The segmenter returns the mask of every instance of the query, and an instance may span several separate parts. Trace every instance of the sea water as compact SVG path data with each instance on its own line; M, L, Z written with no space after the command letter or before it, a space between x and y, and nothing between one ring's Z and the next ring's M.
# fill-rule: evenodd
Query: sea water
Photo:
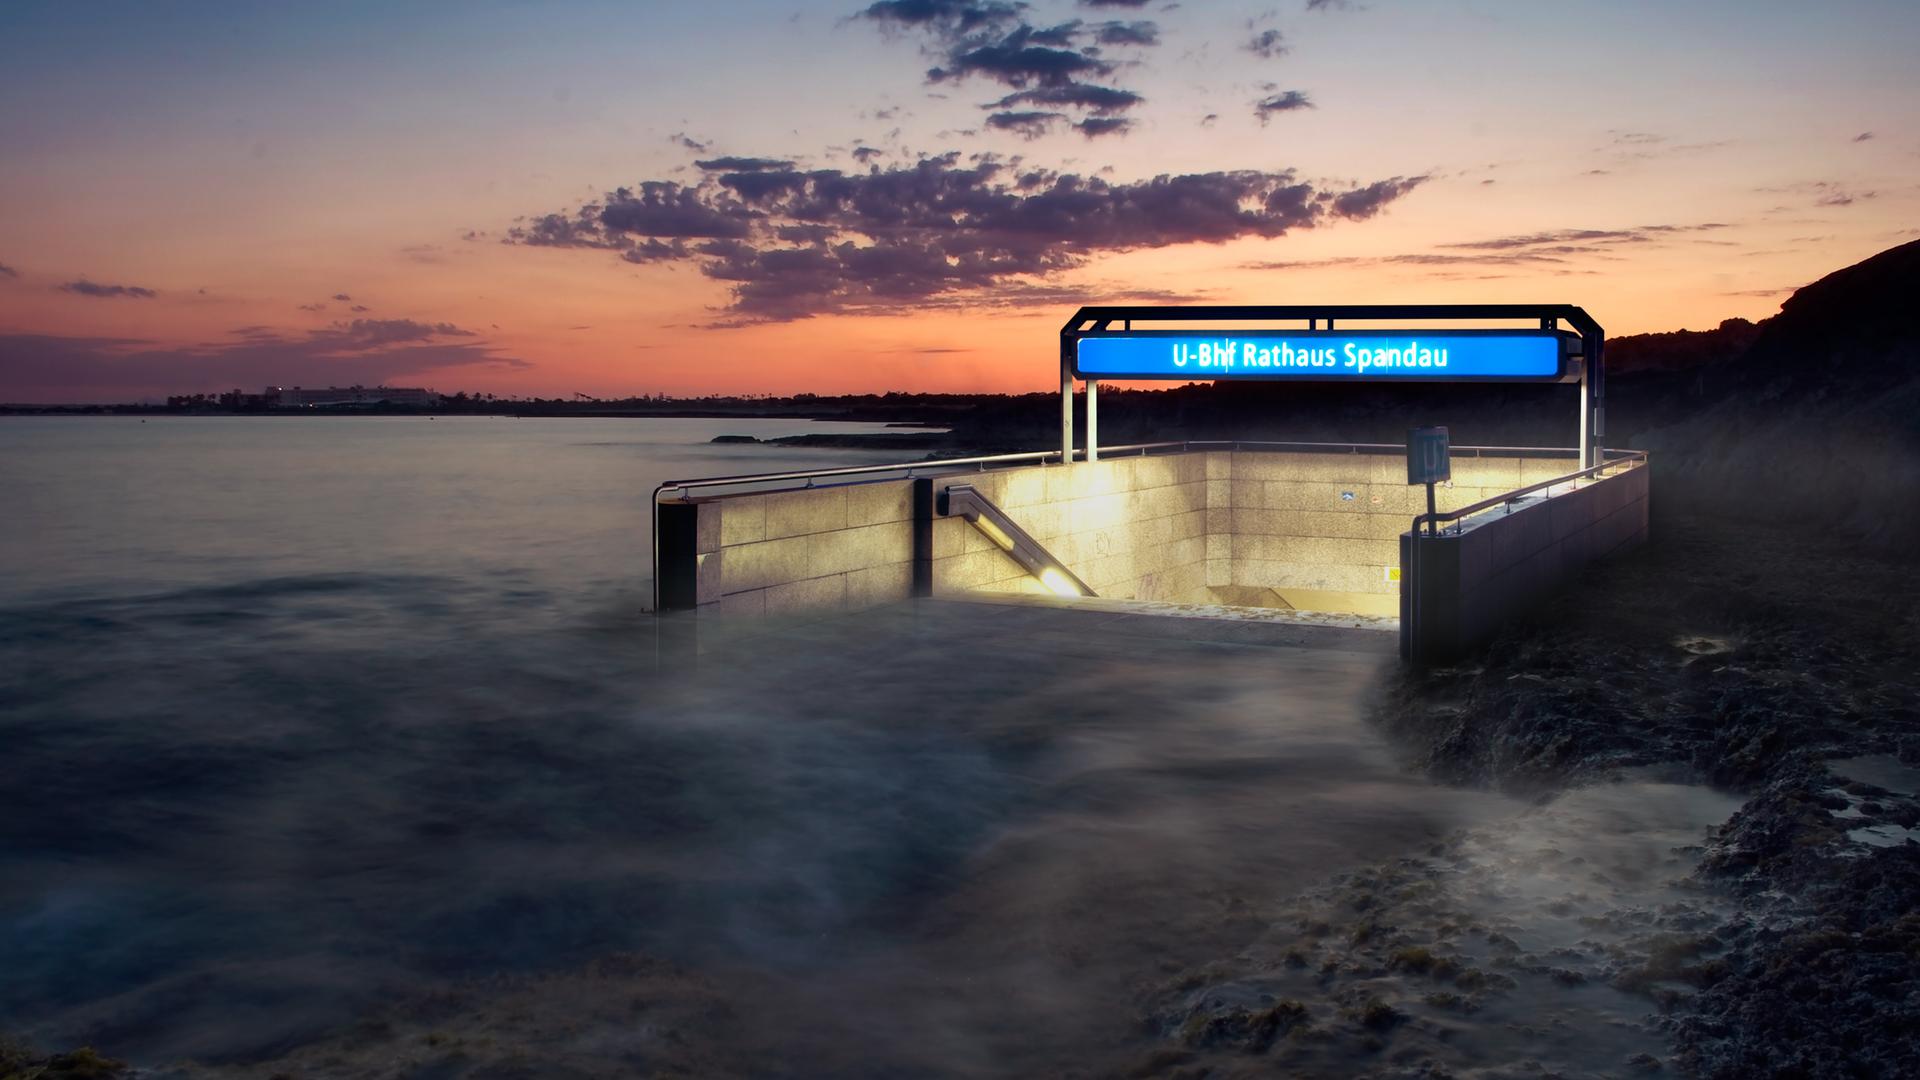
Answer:
M1206 621L968 604L903 605L854 617L781 625L695 658L662 649L645 611L649 493L661 479L869 461L894 455L709 444L715 434L770 436L823 428L792 420L0 419L0 833L0 1029L56 1048L85 1043L141 1063L308 1076L599 1075L669 1070L702 1075L1102 1075L1134 1068L1177 1039L1183 986L1271 943L1299 896L1339 874L1421 853L1462 834L1507 837L1539 811L1515 800L1425 783L1366 720L1368 701L1393 671L1386 645L1279 649L1206 633ZM1604 1060L1560 1063L1606 1073L1631 1049L1661 1049L1628 1002L1607 998ZM1541 1051L1489 1024L1470 1061L1495 1067ZM1356 1076L1386 1063L1371 1041L1324 1067ZM1441 1037L1417 1019L1394 1037L1422 1055Z

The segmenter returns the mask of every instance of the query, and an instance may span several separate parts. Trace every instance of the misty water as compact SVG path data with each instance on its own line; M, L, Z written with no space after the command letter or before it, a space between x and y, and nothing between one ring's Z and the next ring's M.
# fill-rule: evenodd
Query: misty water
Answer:
M1434 1061L1465 1073L1540 1060L1578 1075L1612 1075L1630 1054L1662 1052L1649 1003L1597 978L1620 950L1702 903L1681 883L1702 830L1733 809L1727 798L1648 776L1540 805L1422 781L1365 717L1392 665L1389 641L1360 631L1296 645L1216 622L967 603L906 604L854 617L769 626L698 655L646 615L648 494L661 479L886 459L891 455L708 444L713 435L868 430L790 420L0 419L0 1032L233 1075L588 1075L667 1068L708 1075L1110 1075L1216 1051L1193 1026L1222 1009L1301 1000L1327 1037L1293 1047L1302 1075L1352 1075ZM1396 935L1502 974L1517 990L1467 1014L1412 976L1365 969L1359 922ZM1400 1010L1391 1032L1367 1021L1361 998Z

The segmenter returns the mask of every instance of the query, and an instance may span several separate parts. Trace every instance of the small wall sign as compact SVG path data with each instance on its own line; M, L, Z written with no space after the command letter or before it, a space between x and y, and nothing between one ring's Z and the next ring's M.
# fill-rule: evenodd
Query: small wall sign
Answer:
M1450 443L1448 429L1443 426L1410 429L1408 439L1408 485L1432 484L1450 480Z

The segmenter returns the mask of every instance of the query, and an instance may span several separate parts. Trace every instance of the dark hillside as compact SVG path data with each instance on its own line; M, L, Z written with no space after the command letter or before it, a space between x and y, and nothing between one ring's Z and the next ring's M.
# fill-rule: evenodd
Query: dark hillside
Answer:
M1737 361L1696 372L1692 387L1670 387L1670 398L1696 397L1699 410L1639 436L1632 443L1657 452L1662 497L1727 514L1808 517L1827 527L1891 545L1920 527L1920 328L1912 320L1920 290L1920 241L1897 247L1804 287L1785 303L1780 314L1762 324L1758 338Z

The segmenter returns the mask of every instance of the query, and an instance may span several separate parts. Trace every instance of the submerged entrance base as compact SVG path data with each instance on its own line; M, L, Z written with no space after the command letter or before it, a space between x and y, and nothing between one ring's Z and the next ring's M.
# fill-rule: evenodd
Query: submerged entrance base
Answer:
M1445 609L1446 589L1473 593L1447 634L1480 634L1495 618L1577 565L1645 536L1645 465L1625 462L1614 475L1578 480L1529 498L1448 528L1466 561L1448 582L1429 575L1419 611L1403 611L1400 584L1411 555L1447 539L1411 541L1408 523L1426 509L1424 491L1406 486L1403 447L1234 444L1174 451L1059 465L947 470L938 461L907 467L883 479L776 491L751 491L663 500L658 509L659 594L664 608L690 608L705 616L765 616L858 610L913 596L983 591L1045 594L1049 586L980 528L932 509L945 486L964 484L997 507L1099 598L1413 618ZM1443 514L1576 471L1575 450L1456 447L1452 481L1437 493ZM1599 496L1568 498L1591 488L1606 488ZM1453 644L1428 635L1431 648Z

